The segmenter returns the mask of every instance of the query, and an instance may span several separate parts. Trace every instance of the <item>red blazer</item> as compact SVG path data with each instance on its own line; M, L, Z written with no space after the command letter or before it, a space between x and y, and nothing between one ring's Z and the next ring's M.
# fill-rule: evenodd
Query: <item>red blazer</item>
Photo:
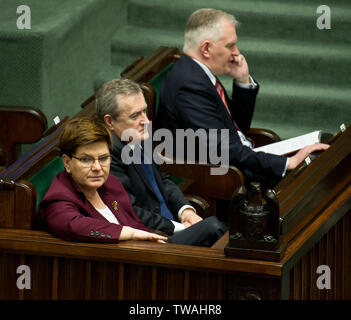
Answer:
M118 179L114 176L110 174L104 185L97 190L103 201L118 219L120 225L111 223L102 216L91 204L80 190L71 177L66 171L61 171L54 179L42 201L39 206L39 214L42 224L47 227L48 231L65 240L72 241L78 241L114 243L119 241L120 234L123 226L129 226L138 229L150 231L142 222L134 212L130 202L129 196Z

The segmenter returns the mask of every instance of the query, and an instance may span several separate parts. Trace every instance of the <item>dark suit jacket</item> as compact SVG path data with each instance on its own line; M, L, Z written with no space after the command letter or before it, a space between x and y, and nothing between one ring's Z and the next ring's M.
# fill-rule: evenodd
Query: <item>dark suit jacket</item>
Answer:
M245 172L247 176L259 175L263 175L277 178L281 178L285 168L286 162L286 157L273 155L260 152L256 153L248 147L242 145L235 126L232 119L226 110L222 101L215 87L211 82L209 78L198 64L186 55L182 55L165 77L161 85L160 96L160 101L157 120L157 128L166 128L172 131L174 138L176 129L185 129L190 128L195 131L201 128L207 129L229 129L229 163L236 166ZM244 89L237 86L233 80L233 96L231 100L225 91L226 100L234 120L240 129L244 132L249 128L252 120L258 88L254 89ZM218 136L217 141L221 142ZM220 150L219 145L216 146Z
M104 185L99 188L98 191L103 201L117 218L120 225L111 223L102 216L91 204L80 190L66 171L61 171L54 179L42 201L39 206L39 214L43 224L48 228L48 231L65 240L72 241L103 242L118 242L121 231L123 226L129 226L138 229L149 231L147 227L142 222L134 212L127 193L118 179L110 174ZM115 206L111 204L117 200L117 211Z
M136 213L146 226L152 229L160 230L169 235L173 235L174 226L171 221L161 216L160 209L160 203L151 186L141 164L124 164L121 158L122 148L126 146L116 137L114 137L114 144L112 154L111 171L122 183L129 195L133 208ZM176 222L177 220L177 214L180 208L184 205L191 204L185 199L183 194L176 184L172 181L168 175L160 171L158 167L153 162L152 166L156 181L169 209L173 215Z

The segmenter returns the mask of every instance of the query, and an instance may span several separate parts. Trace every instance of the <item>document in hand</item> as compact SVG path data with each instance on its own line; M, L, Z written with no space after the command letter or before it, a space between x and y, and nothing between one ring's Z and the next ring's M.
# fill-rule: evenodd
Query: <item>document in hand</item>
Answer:
M321 130L315 131L310 133L299 136L274 143L253 149L255 152L262 151L268 153L279 155L286 155L299 150L305 146L320 142L321 134Z

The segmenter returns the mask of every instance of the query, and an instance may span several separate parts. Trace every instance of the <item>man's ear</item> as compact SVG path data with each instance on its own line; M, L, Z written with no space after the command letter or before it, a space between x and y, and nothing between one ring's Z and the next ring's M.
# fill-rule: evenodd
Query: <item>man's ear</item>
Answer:
M209 40L205 40L201 43L200 48L200 52L202 56L206 59L209 59L210 55L210 50L211 42Z
M62 160L67 173L70 173L71 171L71 161L72 159L68 156L65 154L62 155Z
M112 116L109 114L105 114L104 117L104 121L107 127L111 130L113 130L112 121Z

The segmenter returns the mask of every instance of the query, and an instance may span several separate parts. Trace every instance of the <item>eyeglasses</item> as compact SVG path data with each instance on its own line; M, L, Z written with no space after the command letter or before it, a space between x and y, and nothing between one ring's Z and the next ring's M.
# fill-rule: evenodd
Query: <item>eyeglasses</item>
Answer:
M70 157L77 159L81 165L82 167L89 168L93 165L96 160L98 160L100 166L105 167L109 166L111 161L111 155L104 155L97 158L95 158L88 156L77 157L73 155Z

